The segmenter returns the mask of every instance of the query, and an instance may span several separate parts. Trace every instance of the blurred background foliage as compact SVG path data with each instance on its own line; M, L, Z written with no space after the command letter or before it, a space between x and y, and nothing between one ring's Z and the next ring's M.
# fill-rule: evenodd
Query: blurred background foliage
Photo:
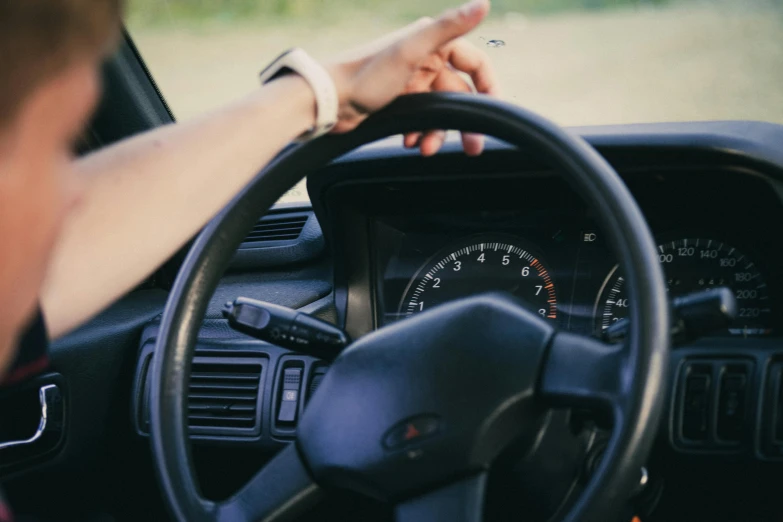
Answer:
M277 23L290 19L304 18L327 21L358 13L382 17L388 21L396 18L405 21L427 14L435 13L458 4L461 0L129 0L129 15L135 24L143 23L149 25L189 22L229 22L234 23L244 21ZM500 16L512 12L527 15L543 15L561 12L599 10L619 8L646 7L684 0L492 0L492 16ZM765 0L771 2L779 2L783 0Z

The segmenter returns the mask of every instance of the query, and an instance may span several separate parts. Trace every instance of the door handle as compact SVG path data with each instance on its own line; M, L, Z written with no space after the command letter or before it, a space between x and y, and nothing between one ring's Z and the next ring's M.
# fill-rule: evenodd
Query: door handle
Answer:
M43 437L50 430L55 429L54 424L61 428L63 410L62 406L62 398L60 388L55 384L49 384L41 387L38 393L41 412L41 416L39 424L34 434L28 439L0 442L0 451L11 448L29 445L34 443Z

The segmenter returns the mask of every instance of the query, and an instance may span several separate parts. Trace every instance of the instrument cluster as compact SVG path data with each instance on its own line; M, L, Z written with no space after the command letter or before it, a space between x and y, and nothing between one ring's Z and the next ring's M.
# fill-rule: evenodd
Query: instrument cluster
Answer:
M598 336L613 323L627 317L633 304L629 299L621 268L588 209L567 198L551 197L548 205L522 205L516 209L445 208L434 211L401 212L375 218L371 224L375 252L376 322L378 326L406 318L455 299L486 292L504 292L517 297L522 304L562 329ZM657 241L658 254L671 298L717 287L729 287L738 302L738 318L724 331L714 333L718 336L741 338L779 335L781 322L781 275L778 268L783 265L783 255L777 241L765 239L763 225L748 226L757 218L770 219L774 212L752 209L753 199L734 206L742 215L720 214L720 201L713 199L693 203L689 208L654 199L665 195L666 191L643 193L637 196Z

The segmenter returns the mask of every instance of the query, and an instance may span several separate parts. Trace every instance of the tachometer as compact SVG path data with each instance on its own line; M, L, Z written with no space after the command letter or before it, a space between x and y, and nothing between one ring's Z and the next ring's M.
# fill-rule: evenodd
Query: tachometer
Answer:
M700 238L690 238L665 243L658 246L659 259L663 268L670 296L674 297L688 293L723 286L728 287L734 292L738 306L738 317L726 333L746 336L767 334L771 332L772 316L766 282L756 263L738 249L719 241ZM628 316L629 303L624 280L616 265L606 279L596 302L597 330L603 330L620 319Z
M482 237L466 239L441 251L424 264L410 282L401 301L398 315L403 316L415 314L452 300L488 291L506 291L520 298L535 312L548 319L557 319L557 303L555 287L549 271L539 257L534 255L516 239Z

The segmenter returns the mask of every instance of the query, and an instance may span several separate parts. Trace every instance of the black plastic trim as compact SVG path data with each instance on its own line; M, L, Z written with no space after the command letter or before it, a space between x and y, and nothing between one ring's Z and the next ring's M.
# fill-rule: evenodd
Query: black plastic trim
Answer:
M283 219L305 218L306 220L300 233L296 239L288 240L264 241L246 241L241 244L231 261L230 268L248 270L284 266L297 263L304 263L315 260L323 254L325 249L325 241L317 218L309 207L302 209L273 209L260 219L258 223Z
M684 450L702 450L714 452L740 452L743 446L752 448L753 416L753 406L757 388L756 383L755 360L748 357L729 357L713 356L692 356L680 362L676 390L674 394L676 400L672 427L674 444ZM722 440L719 434L718 425L722 378L726 369L734 366L743 367L748 380L745 393L743 408L744 415L741 441L730 441ZM691 440L684 434L684 409L686 381L690 374L689 369L703 367L709 370L704 374L710 377L709 395L710 399L706 440L702 441Z
M762 448L763 421L767 418L766 403L764 396L767 368L772 361L783 360L783 338L748 338L741 341L730 337L702 339L691 345L673 350L671 355L669 396L667 402L668 411L661 429L669 444L677 453L707 456L731 455L734 459L771 461L778 460L765 453ZM694 444L684 443L678 433L679 427L679 404L682 388L681 376L685 365L692 362L713 365L713 397L716 397L720 367L725 364L747 364L749 369L746 397L746 420L741 442L737 445L732 443L720 443L716 438L714 432L714 421L711 427L712 435L709 444ZM713 408L717 407L713 401Z
M175 121L174 115L166 101L158 85L154 79L138 49L126 28L123 28L123 43L133 54L142 71L149 82L156 95L155 98L160 101L160 103L165 111L165 113L171 121ZM158 112L162 116L164 116L162 112Z
M125 32L117 51L103 66L104 95L92 121L90 126L99 144L106 145L116 142L129 136L140 133L173 121L172 116L151 80L129 36Z

